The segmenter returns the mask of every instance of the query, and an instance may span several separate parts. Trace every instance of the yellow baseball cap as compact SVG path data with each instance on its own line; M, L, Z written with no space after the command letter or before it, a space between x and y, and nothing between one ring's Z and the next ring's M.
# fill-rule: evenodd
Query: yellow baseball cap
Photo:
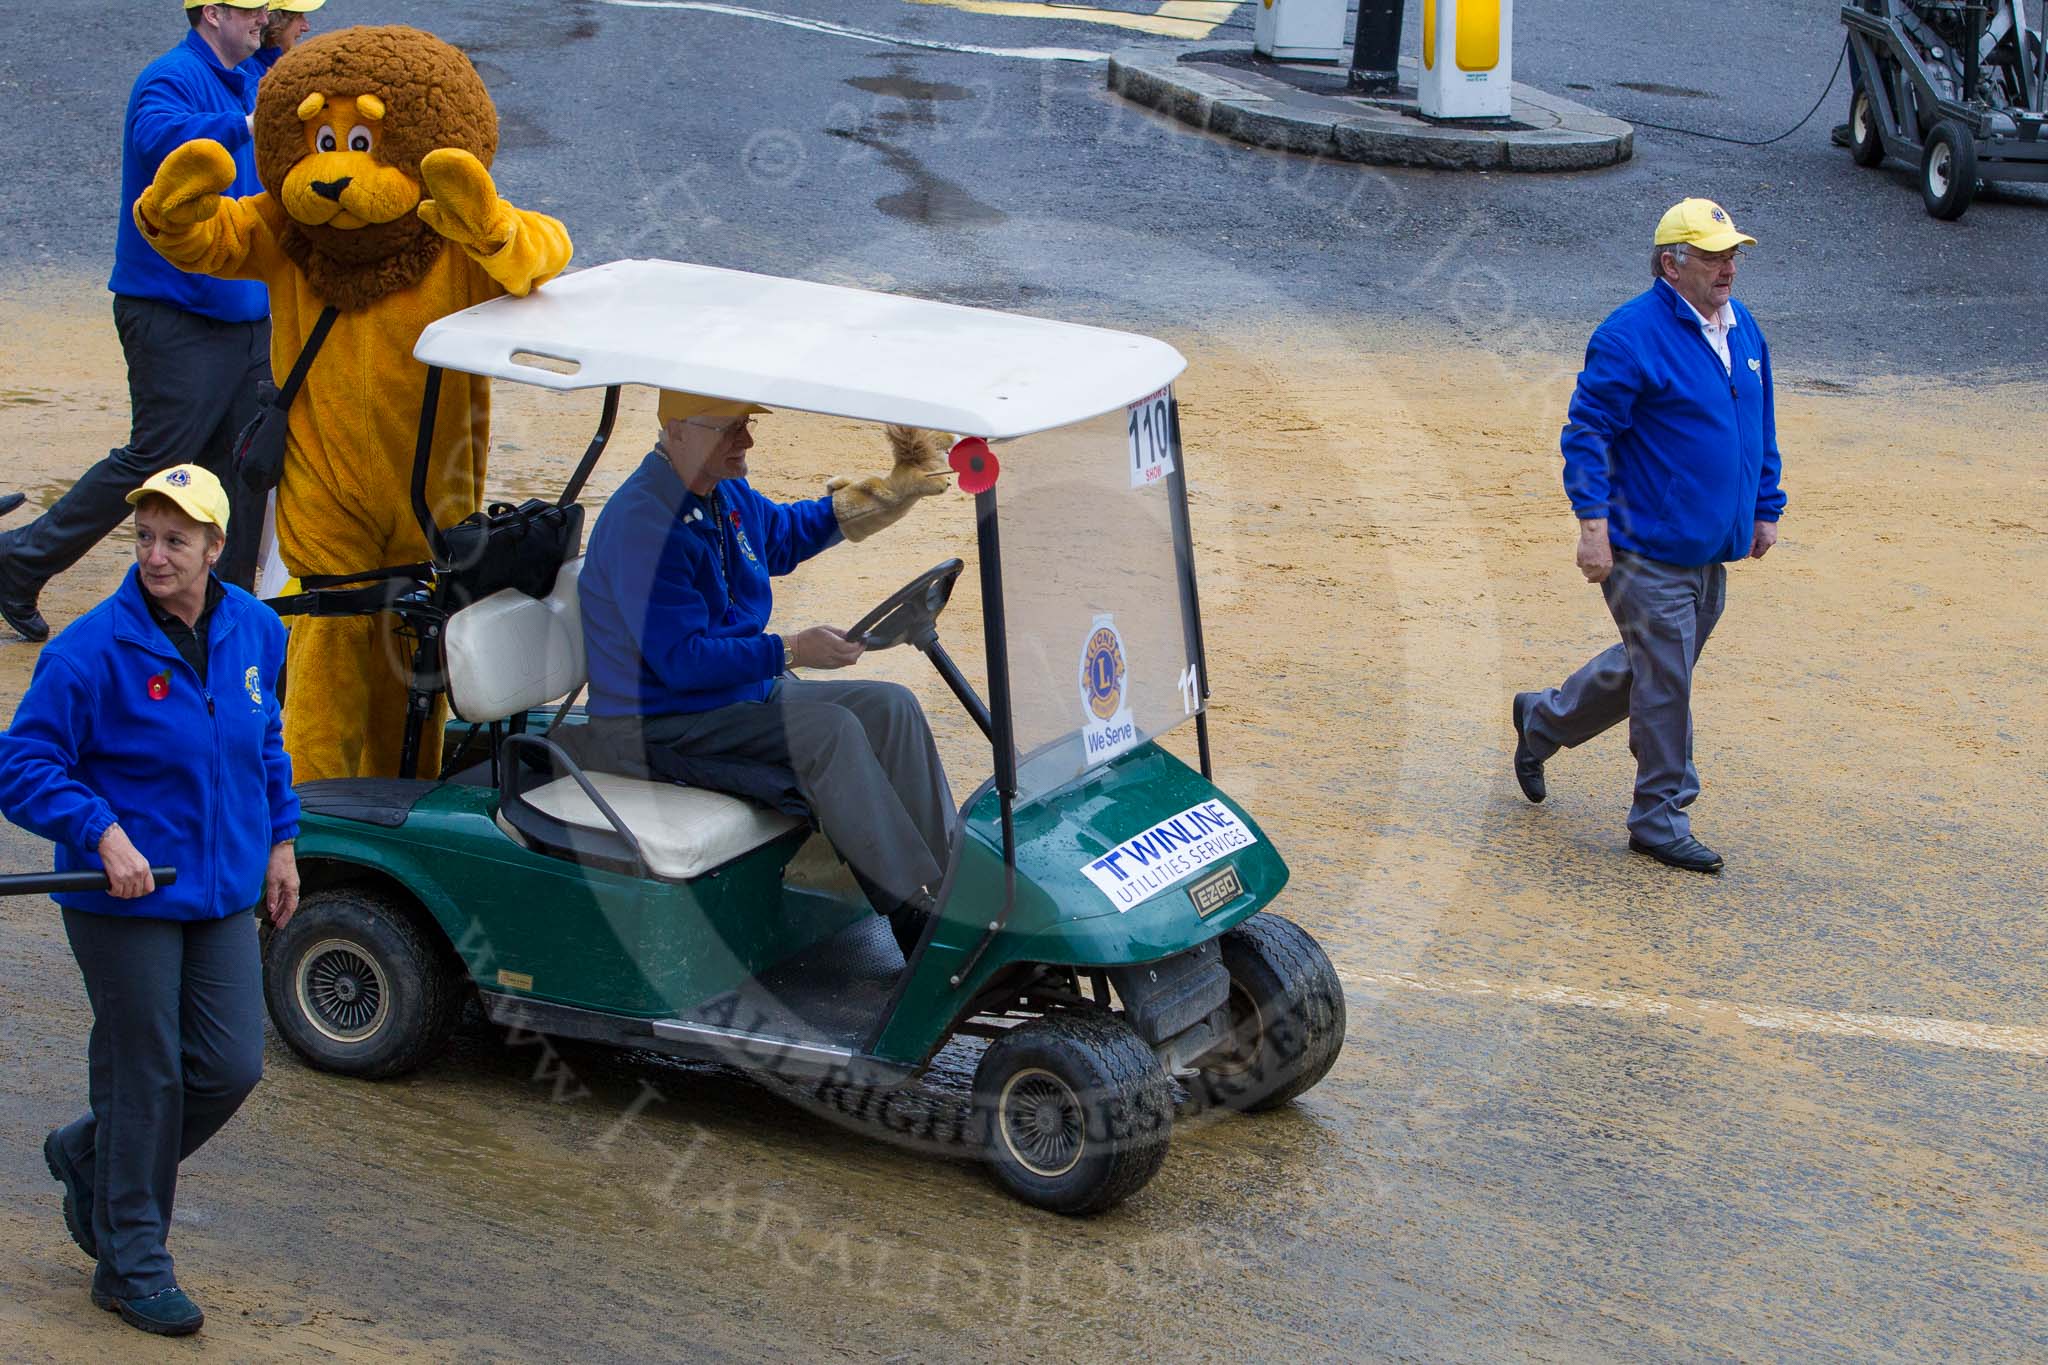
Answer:
M165 496L196 522L212 525L225 533L231 511L228 496L219 479L209 471L194 464L182 464L156 473L126 497L127 504L134 505L152 494Z
M273 12L310 13L319 9L325 4L327 0L268 0L269 9Z
M766 413L771 409L750 403L664 389L660 391L657 411L659 420L664 424L670 421L685 421L700 417L744 416L755 413Z
M1756 239L1739 231L1721 206L1705 198L1687 198L1666 211L1655 230L1654 245L1686 243L1709 252L1718 252L1742 245L1755 245Z

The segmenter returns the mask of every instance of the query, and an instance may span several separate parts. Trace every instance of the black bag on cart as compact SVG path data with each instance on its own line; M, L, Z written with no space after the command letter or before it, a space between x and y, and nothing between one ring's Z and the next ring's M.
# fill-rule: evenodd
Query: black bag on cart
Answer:
M438 575L445 584L450 607L464 606L510 586L531 597L543 597L552 591L561 565L580 552L584 513L581 503L563 506L540 499L530 499L521 504L497 503L441 531L448 565Z

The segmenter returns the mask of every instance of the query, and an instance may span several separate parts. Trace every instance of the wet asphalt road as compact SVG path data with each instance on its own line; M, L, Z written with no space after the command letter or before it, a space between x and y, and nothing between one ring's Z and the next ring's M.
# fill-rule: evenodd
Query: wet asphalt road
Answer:
M1375 836L1418 862L1297 863L1297 913L1327 939L1348 983L1352 1032L1337 1071L1306 1103L1260 1121L1188 1122L1153 1189L1110 1219L1078 1225L1024 1211L962 1166L839 1128L727 1075L471 1032L420 1078L385 1086L342 1085L301 1068L274 1043L261 1099L194 1164L176 1244L216 1314L215 1349L234 1356L505 1359L850 1358L2048 1359L2041 1055L1744 1023L1713 1002L1769 995L1816 1009L2038 1025L2040 857L2020 826L1944 830L1896 877L1882 854L1802 832L1795 865L1705 892L1606 867L1591 833L1557 865L1522 862L1513 823L1446 735L1406 734L1410 799ZM2038 266L2048 206L1987 199L1957 226L1927 220L1907 176L1856 171L1824 138L1844 91L1792 139L1758 152L1643 131L1630 165L1575 179L1370 172L1248 151L1138 115L1101 91L1101 67L884 46L722 15L602 5L331 1L325 21L422 21L474 52L502 107L504 192L570 222L583 264L639 253L844 281L1144 328L1437 323L1455 340L1572 355L1590 322L1638 285L1650 223L1678 195L1711 193L1764 241L1737 288L1767 322L1781 369L1827 381L2027 373L2041 361ZM1576 0L1519 15L1518 74L1611 111L1763 138L1794 123L1826 80L1840 39L1829 4L1742 3L1616 25L1611 6ZM131 73L168 40L125 5L84 0L14 16L16 41L0 58L0 216L7 269L82 281L104 272L119 104ZM14 1079L0 1117L0 1210L16 1260L0 1315L27 1358L71 1358L130 1345L81 1299L83 1265L60 1237L34 1143L80 1091L86 1005L52 914L0 902L0 1045ZM1152 39L1079 22L1007 20L903 3L762 5L928 42L1107 49ZM1342 895L1427 902L1428 852L1450 837L1463 891L1434 941L1393 950L1347 925ZM1721 791L1724 824L1774 855L1768 801ZM1568 1008L1513 983L1560 978L1588 961L1604 995ZM1320 791L1388 790L1380 758L1318 769ZM0 864L41 866L38 845L0 830ZM943 1107L972 1058L949 1056L931 1086ZM1623 781L1613 755L1586 786ZM1260 799L1280 806L1285 764Z
M1825 136L1847 107L1847 76L1803 130L1765 150L1641 130L1632 162L1592 175L1539 177L1366 170L1247 150L1139 115L1103 90L1103 67L886 45L729 15L578 0L527 4L456 0L434 6L430 25L473 54L502 111L501 181L509 196L563 217L586 264L638 253L901 288L962 301L1107 317L1156 328L1194 317L1284 319L1292 313L1438 321L1487 346L1576 352L1587 325L1644 281L1647 238L1663 206L1690 193L1720 199L1762 241L1737 288L1768 325L1780 371L1843 376L2029 372L2044 356L2039 258L2048 241L2048 191L1989 197L1956 226L1927 219L1908 173L1859 171ZM1621 20L1600 0L1561 0L1517 15L1517 77L1613 113L1758 140L1792 127L1827 83L1843 42L1832 3L1745 0L1696 13L1649 11ZM102 271L111 234L120 106L129 80L165 37L114 0L29 10L0 64L0 138L11 173L0 179L0 218L19 226L0 247L0 266ZM757 7L922 43L1094 51L1175 40L1082 22L1007 19L894 0L792 0ZM323 22L421 22L419 8L383 0L335 0ZM1205 42L1248 42L1249 6Z

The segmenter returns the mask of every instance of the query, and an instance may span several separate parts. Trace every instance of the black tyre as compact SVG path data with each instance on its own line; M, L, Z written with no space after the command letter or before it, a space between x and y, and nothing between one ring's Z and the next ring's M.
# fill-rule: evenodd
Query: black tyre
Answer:
M1977 160L1973 139L1961 125L1952 120L1942 120L1932 129L1923 148L1920 185L1927 212L1938 220L1952 221L1961 217L1974 198L1977 182Z
M1317 1084L1333 1065L1343 1045L1346 1019L1342 988L1326 955L1307 932L1278 914L1260 913L1224 934L1218 942L1230 977L1231 1037L1199 1062L1200 1080L1209 1103L1250 1113L1284 1105Z
M1121 1019L1098 1009L1075 1009L1018 1026L990 1045L977 1068L973 1091L987 1162L996 1181L1022 1201L1060 1214L1081 1215L1105 1211L1141 1189L1159 1171L1169 1145L1174 1109L1172 1086L1149 1047Z
M1863 167L1875 167L1883 161L1885 154L1883 142L1872 97L1867 90L1857 90L1852 98L1849 121L1849 145L1854 163Z
M284 1041L314 1068L372 1079L388 1078L411 1071L441 1051L460 1016L463 993L434 945L393 897L368 889L341 887L308 893L287 925L269 936L264 955L265 999L271 1019Z

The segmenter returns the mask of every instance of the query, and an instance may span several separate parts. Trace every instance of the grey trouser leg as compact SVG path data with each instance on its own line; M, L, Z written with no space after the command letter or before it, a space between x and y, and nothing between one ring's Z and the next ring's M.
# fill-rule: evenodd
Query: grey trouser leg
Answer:
M859 875L898 903L911 901L923 887L937 887L945 869L955 816L949 789L926 719L914 695L900 685L873 681L817 681L783 678L765 702L735 704L692 715L652 717L647 721L646 742L674 745L678 751L704 757L727 756L788 766L829 841Z
M228 464L233 440L256 410L256 382L269 376L269 322L223 323L158 301L121 296L114 300L115 320L127 363L132 415L130 442L91 466L55 504L30 524L0 536L0 591L13 598L32 598L47 580L69 568L132 514L125 497L151 475L178 463L198 463L220 477L230 497L229 536L216 570L224 581L246 588L253 586L265 498L240 486Z
M1725 607L1726 571L1722 564L1680 568L1617 550L1613 569L1601 589L1623 639L1588 661L1560 687L1536 693L1526 726L1535 756L1546 759L1560 747L1574 747L1628 718L1630 750L1637 758L1637 781L1627 827L1636 839L1657 845L1691 834L1687 809L1699 793L1699 779L1692 762L1691 683L1694 665Z
M100 915L65 909L62 918L95 1014L88 1047L90 1111L58 1131L58 1145L73 1166L92 1175L92 1219L100 1257L93 1287L118 1298L144 1297L175 1285L167 1243L179 1164L225 1124L260 1080L264 1040L260 959L253 914L245 910L218 920L188 922Z

